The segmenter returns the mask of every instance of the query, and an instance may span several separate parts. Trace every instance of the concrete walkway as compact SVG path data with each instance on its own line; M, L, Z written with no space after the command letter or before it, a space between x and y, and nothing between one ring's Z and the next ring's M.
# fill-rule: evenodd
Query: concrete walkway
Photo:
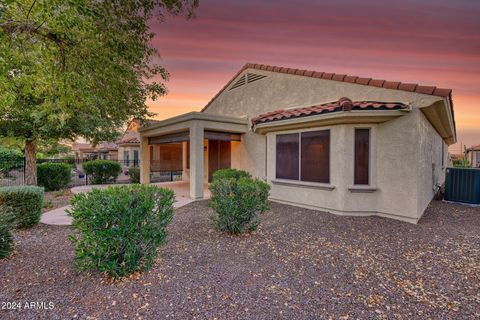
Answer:
M175 192L175 199L174 208L178 208L186 205L194 201L189 196L189 182L180 181L178 182L172 182L154 183L154 185L171 189ZM71 207L69 206L65 206L60 208L59 208L43 213L41 217L41 223L53 225L71 225L72 219L65 211ZM75 187L70 190L75 194L88 192L94 189L103 189L111 186L115 187L123 185L120 184L113 185L91 185ZM210 198L210 193L206 184L205 186L204 194L206 199Z

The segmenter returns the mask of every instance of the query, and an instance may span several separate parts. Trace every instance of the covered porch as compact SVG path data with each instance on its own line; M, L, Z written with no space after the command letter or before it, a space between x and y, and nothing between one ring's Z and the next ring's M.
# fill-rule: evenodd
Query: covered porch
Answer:
M248 129L248 120L244 118L213 115L200 112L193 112L157 122L139 130L141 143L140 147L141 161L141 183L145 184L153 182L151 178L155 176L155 172L177 172L176 178L188 185L190 200L203 199L205 195L205 187L211 179L213 173L219 169L232 167L232 151L241 148L242 136Z

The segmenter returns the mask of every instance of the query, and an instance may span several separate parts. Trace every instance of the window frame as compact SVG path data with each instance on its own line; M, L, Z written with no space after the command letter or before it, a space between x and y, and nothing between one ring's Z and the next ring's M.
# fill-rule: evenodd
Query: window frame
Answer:
M275 140L275 168L274 177L275 181L282 182L293 184L298 184L310 186L331 186L332 160L332 132L331 127L323 127L321 128L315 128L304 130L287 131L281 132L277 132L274 134ZM302 180L302 134L309 132L317 132L319 131L328 131L328 139L329 143L328 154L328 182L318 182L314 181ZM278 178L277 165L277 158L278 154L277 143L277 136L282 135L286 135L289 134L298 134L298 179Z
M373 159L372 155L373 151L373 142L372 144L373 132L372 127L368 126L355 126L353 129L353 141L352 145L353 151L353 162L352 160L353 168L353 172L352 179L353 181L352 186L357 187L368 187L373 185L372 181L373 181L372 163ZM359 129L368 130L369 134L368 149L368 184L356 184L355 181L355 172L356 162L355 164L356 156L356 150L355 152L356 146L356 130Z

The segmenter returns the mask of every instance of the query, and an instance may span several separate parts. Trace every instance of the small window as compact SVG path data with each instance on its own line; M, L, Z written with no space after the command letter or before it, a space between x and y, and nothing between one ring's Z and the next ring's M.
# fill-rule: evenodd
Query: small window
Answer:
M355 144L354 167L354 185L369 185L369 156L370 146L370 129L355 129Z
M299 180L299 133L294 133L292 134L281 134L276 136L276 178L281 179Z

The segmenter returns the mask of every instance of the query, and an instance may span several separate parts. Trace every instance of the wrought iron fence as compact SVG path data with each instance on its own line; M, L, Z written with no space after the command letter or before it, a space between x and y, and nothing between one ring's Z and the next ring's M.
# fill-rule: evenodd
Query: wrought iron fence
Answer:
M6 186L10 186L23 185L25 182L25 159L22 157L17 157L13 158L4 158L0 159L0 187Z
M4 159L0 159L0 187L6 186L25 185L25 158L21 157L22 158ZM52 163L66 163L72 165L72 178L70 186L80 186L89 184L89 179L84 170L83 169L83 164L93 160L87 159L37 159L37 164L49 162ZM129 169L132 167L140 167L140 160L109 160L119 162L122 168L120 174L114 183L119 184L126 184L131 182L130 179ZM156 182L177 181L182 179L182 170L164 170L162 171L156 171L151 174L151 182Z

